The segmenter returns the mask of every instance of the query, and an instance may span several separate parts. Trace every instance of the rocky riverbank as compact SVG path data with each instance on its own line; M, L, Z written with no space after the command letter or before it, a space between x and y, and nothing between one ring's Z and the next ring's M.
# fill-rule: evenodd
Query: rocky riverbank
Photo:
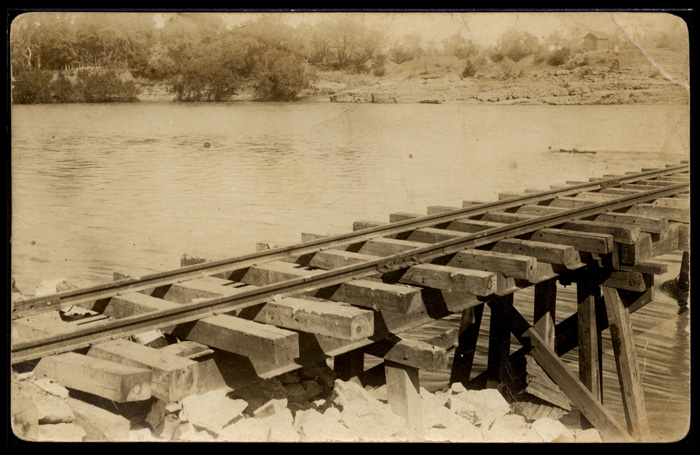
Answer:
M127 404L90 402L90 397L65 388L49 378L39 378L30 373L12 373L12 428L19 438L29 441L99 441L306 442L334 441L357 442L601 442L597 430L572 429L550 417L528 420L506 401L496 389L467 390L460 384L453 384L450 389L433 392L421 388L422 425L410 429L404 419L393 412L388 402L385 386L362 386L358 380L343 381L336 378L332 369L320 366L265 380L259 379L240 389L220 388L169 403L157 399Z

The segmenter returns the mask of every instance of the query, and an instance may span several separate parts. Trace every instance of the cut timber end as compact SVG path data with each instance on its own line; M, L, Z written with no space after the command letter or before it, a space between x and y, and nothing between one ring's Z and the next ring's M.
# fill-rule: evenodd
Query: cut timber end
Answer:
M497 291L497 278L496 274L489 272L429 264L422 264L409 268L399 281L406 284L420 285L440 289L447 289L458 292L464 292L482 296L490 295Z
M198 393L198 371L196 362L152 348L125 340L116 340L96 345L87 352L89 356L136 367L152 370L151 395L166 401L177 401L187 396Z
M208 345L215 348L265 362L274 363L287 363L299 356L299 342L298 333L228 315L218 315L199 320L192 324L184 324L177 327L173 334L181 339L186 339Z
M537 261L552 264L561 265L567 268L579 268L582 264L578 252L571 246L554 244L528 240L511 239L508 239L497 242L491 251L522 255L534 257Z
M389 284L366 280L355 280L341 284L331 297L333 301L345 302L353 305L370 308L377 310L394 312L404 314L425 310L425 305L423 301L421 289L416 287L401 285Z
M519 279L530 280L535 276L537 259L527 256L472 249L457 252L447 265L450 266L501 273L506 276Z
M374 315L372 311L364 310L335 302L326 302L305 300L297 298L281 298L281 299L269 302L264 305L255 317L255 321L315 334L335 337L346 340L358 340L366 338L372 335L374 331Z
M39 377L49 377L65 387L89 393L121 403L126 402L148 400L151 396L151 382L152 372L146 369L130 366L70 352L63 354L41 358L34 371L34 376Z

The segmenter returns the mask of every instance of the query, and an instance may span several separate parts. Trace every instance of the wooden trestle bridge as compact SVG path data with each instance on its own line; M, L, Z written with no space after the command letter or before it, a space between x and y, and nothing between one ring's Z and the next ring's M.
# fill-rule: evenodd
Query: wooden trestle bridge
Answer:
M123 402L157 397L170 402L201 391L211 368L204 369L203 354L222 351L246 360L260 377L271 377L331 358L340 378L350 378L362 372L365 352L384 359L390 404L410 422L420 418L418 371L448 369L448 351L455 348L451 380L468 384L484 305L491 308L486 386L498 386L510 353L511 333L587 420L599 430L605 441L645 440L649 430L629 315L653 300L654 276L666 272L666 265L652 261L656 256L689 248L689 164L684 163L556 186L550 190L500 195L498 202L464 202L463 208L429 207L428 214L392 213L389 223L357 221L351 233L329 236L305 236L300 244L274 248L227 260L189 264L175 270L139 277L116 275L111 283L13 302L11 364L35 365L35 372L52 377L68 387ZM601 331L610 328L626 420L618 423L602 403ZM577 313L555 325L557 282L577 284ZM434 339L420 340L413 336L418 329L456 312L462 315L461 328ZM532 324L513 306L513 292L534 285L534 319ZM158 349L133 342L130 337L158 329L180 342ZM99 313L73 322L48 323L48 315L76 305ZM560 356L578 348L578 375L574 374Z

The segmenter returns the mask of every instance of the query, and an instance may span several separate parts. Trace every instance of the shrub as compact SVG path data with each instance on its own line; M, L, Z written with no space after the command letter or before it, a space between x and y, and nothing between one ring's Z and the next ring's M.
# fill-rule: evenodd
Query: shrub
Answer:
M50 85L52 76L51 72L34 69L18 74L13 79L12 99L14 103L21 104L44 103L51 101L49 84Z
M133 80L129 80L121 77L115 70L109 69L90 69L77 72L77 79L76 90L85 102L103 102L126 101L133 101L137 99L138 91Z
M296 99L299 91L309 86L313 75L309 73L305 61L292 53L278 50L269 50L262 57L253 72L254 87L257 99L267 101L292 101Z
M386 71L385 67L383 66L379 67L375 67L373 70L373 75L377 77L381 77L385 75Z
M462 72L462 78L472 77L476 74L477 70L475 66L472 62L473 61L469 60L466 65Z
M78 96L75 88L73 84L65 75L63 71L59 71L56 76L51 81L49 87L53 101L59 103L66 103L78 101Z
M569 48L565 46L557 49L550 53L548 57L547 56L547 61L548 65L553 66L560 66L567 62L571 54L571 52Z

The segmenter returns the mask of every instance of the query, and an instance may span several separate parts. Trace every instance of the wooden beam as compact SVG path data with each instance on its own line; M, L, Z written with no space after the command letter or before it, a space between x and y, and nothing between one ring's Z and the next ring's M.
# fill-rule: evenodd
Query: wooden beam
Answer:
M377 256L374 256L366 254L340 250L325 250L315 253L309 264L312 267L328 270L341 267L364 262L368 262L377 259Z
M264 304L258 311L253 320L257 322L274 325L279 327L348 340L359 340L372 336L374 331L374 312L335 302L314 301L290 297L283 297Z
M685 209L689 210L689 201L684 199L672 198L660 198L653 201L651 205L658 206L676 208L681 209Z
M151 395L168 402L178 401L187 396L197 394L199 390L199 382L197 362L123 339L113 340L113 341L92 346L88 352L88 356L136 367L151 370Z
M536 215L528 215L505 212L494 211L485 213L481 218L481 220L506 224L529 220L536 218Z
M424 243L388 238L377 238L375 239L371 239L365 242L360 249L358 253L377 256L387 256L418 248L426 245Z
M423 436L422 403L420 392L419 372L417 368L412 367L392 362L385 362L385 373L387 389L387 398L393 412L399 416L405 419L407 429L413 434L420 438Z
M623 196L627 196L631 195L638 194L644 191L640 189L633 189L613 188L605 188L599 191L602 194L607 194Z
M631 214L627 213L608 212L597 216L595 221L613 224L619 224L636 226L643 232L661 233L668 228L668 220L661 218L657 218Z
M70 352L42 358L33 371L34 376L38 378L46 377L54 380L65 387L89 393L120 403L146 400L151 397L151 379L152 373L149 369L139 368Z
M179 338L194 341L213 347L257 360L276 364L287 363L299 356L299 338L298 333L272 326L227 315L217 315L188 323L178 325L172 334Z
M457 382L466 385L470 380L473 363L476 350L479 332L480 330L484 304L481 304L474 307L467 309L462 312L459 330L458 343L454 353L454 358L449 382L451 384Z
M420 228L422 229L417 229L411 232L407 239L408 240L414 242L433 243L466 236L468 234L464 232L433 228Z
M442 206L429 206L427 209L427 215L431 215L439 213L449 212L459 210L464 207Z
M250 267L239 280L240 281L251 285L262 286L297 278L304 276L310 276L318 274L325 273L323 270L310 270L307 268L299 266L295 264L281 261L275 261Z
M446 289L455 292L463 292L473 294L479 296L484 296L492 294L497 290L497 278L495 273L430 264L421 264L409 268L399 281L402 283L418 285L439 289Z
M333 362L333 369L337 374L339 379L346 381L361 374L364 370L364 351L360 349L355 349L334 357Z
M614 251L614 244L612 235L575 231L564 229L555 229L547 228L535 232L531 235L530 240L554 244L567 245L572 247L576 250L597 254L608 254Z
M396 212L389 215L390 223L393 223L412 219L424 217L425 215L417 213L400 212Z
M366 347L365 352L371 355L404 365L428 371L440 371L445 369L448 364L448 358L446 350L441 347L418 340L412 339L404 339L397 336L391 336Z
M633 334L628 309L624 307L616 289L603 286L602 290L609 321L612 341L617 367L622 396L623 405L628 428L633 437L640 441L647 441L650 435L649 426L641 380L633 338Z
M578 354L579 378L597 401L603 404L603 380L601 367L602 363L602 344L601 329L597 324L596 304L600 294L600 287L592 282L587 273L581 273L577 282L577 304L578 336Z
M621 270L627 271L638 272L645 274L660 275L668 272L668 264L647 261L645 262L641 262L635 265L627 266L621 266Z
M372 309L389 311L403 314L426 310L421 288L398 284L390 284L377 281L365 280L353 280L340 285L330 298L332 300Z
M556 279L551 279L535 285L534 294L534 328L542 337L545 341L549 343L553 350L556 350L555 340L556 303L557 291Z
M553 199L549 204L549 206L554 207L569 208L567 209L584 207L595 203L592 201L588 201L571 197L562 197L564 196Z
M195 299L208 299L218 297L225 295L234 295L255 288L244 283L213 277L204 277L177 283L173 283L163 297L166 301L175 302L181 304L190 303Z
M599 222L597 221L586 221L578 220L564 223L560 228L567 230L604 234L612 235L615 242L631 244L639 240L641 231L638 227L626 226L621 226L617 224Z
M516 213L524 215L531 215L540 216L549 215L560 212L566 210L565 208L555 207L544 205L523 205L516 210Z
M512 307L509 311L515 334L525 346L529 346L531 355L549 376L560 388L580 411L598 430L605 441L618 442L630 442L634 441L609 412L586 387L567 367L563 360L557 356L548 343L531 327L517 310Z
M647 279L643 273L631 271L613 271L610 275L601 285L611 288L628 290L638 292L642 292L646 290L648 286L647 283Z
M383 226L389 223L371 220L359 220L354 222L353 223L353 231L357 231Z
M171 309L179 306L179 304L151 296L146 294L135 292L112 297L101 311L105 315L116 318L121 318L154 311L159 311Z
M500 227L504 225L504 223L499 223L482 220L461 219L450 222L447 226L447 230L471 233L477 232L492 228Z
M531 280L535 276L537 260L535 258L528 256L473 249L469 249L457 252L447 264L449 266L500 273L508 277L527 280Z
M574 198L587 201L598 202L604 202L618 198L616 197L618 196L604 193L592 192L583 192L577 194Z
M487 369L489 372L487 379L487 387L492 388L499 388L503 386L503 380L505 373L506 361L510 353L510 342L511 332L509 310L513 305L513 293L491 301L488 305L491 308L487 365Z
M572 246L540 242L528 240L512 239L497 241L491 251L522 255L534 257L539 262L561 265L569 269L577 268L582 266L578 252Z

